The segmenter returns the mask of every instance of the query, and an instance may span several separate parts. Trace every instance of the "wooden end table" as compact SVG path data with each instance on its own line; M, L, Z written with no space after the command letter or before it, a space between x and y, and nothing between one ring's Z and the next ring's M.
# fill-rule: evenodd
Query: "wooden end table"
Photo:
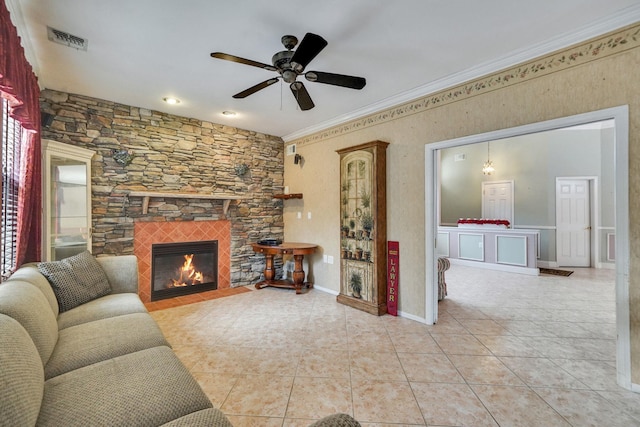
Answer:
M264 254L266 263L264 271L264 280L255 284L256 289L260 289L268 286L283 288L295 289L297 294L302 293L302 288L305 287L309 289L314 287L312 282L305 282L305 273L303 269L303 263L304 255L313 254L316 250L318 245L306 243L283 242L279 245L274 246L268 245L261 245L257 243L252 244L254 252ZM275 280L275 270L273 261L275 255L283 255L286 254L293 255L295 267L293 273L293 281L287 280Z

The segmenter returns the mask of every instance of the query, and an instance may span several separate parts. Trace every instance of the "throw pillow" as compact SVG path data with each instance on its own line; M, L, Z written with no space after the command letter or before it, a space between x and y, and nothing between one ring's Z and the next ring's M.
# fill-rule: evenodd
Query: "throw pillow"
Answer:
M96 260L87 250L79 254L59 261L38 263L38 269L49 281L56 296L60 312L66 311L97 298L111 293L111 288L105 272Z

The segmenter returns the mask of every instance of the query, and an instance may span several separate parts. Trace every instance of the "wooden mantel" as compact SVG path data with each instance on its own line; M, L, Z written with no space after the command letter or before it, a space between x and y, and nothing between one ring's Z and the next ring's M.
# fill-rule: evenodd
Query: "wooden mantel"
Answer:
M175 198L196 199L219 200L223 200L223 215L226 217L231 200L240 200L244 197L236 195L215 194L195 193L185 193L163 192L139 191L132 191L128 193L128 197L142 197L142 214L148 214L148 207L150 198Z

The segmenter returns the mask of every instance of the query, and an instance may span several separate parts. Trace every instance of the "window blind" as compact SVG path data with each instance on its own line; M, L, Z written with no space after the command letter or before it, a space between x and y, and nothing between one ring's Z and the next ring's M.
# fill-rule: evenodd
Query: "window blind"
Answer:
M9 277L16 267L17 222L18 210L18 196L20 172L20 153L22 130L21 124L9 116L8 102L3 97L2 102L2 202L1 210L2 214L2 227L0 239L1 257L1 274L3 280Z

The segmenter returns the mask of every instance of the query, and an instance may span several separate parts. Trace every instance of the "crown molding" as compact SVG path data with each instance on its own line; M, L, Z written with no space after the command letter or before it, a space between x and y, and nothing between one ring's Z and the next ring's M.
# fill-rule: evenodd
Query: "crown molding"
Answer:
M633 5L618 12L575 30L527 48L513 51L496 59L482 63L461 72L456 73L388 98L351 112L283 136L285 144L346 123L355 120L413 101L417 99L514 66L521 63L567 48L571 46L633 24L640 21L640 5Z
M31 67L35 75L38 77L40 68L31 41L32 39L27 29L19 0L5 0L5 4L10 14L12 22L16 28L21 41L21 44L24 50L25 56Z

